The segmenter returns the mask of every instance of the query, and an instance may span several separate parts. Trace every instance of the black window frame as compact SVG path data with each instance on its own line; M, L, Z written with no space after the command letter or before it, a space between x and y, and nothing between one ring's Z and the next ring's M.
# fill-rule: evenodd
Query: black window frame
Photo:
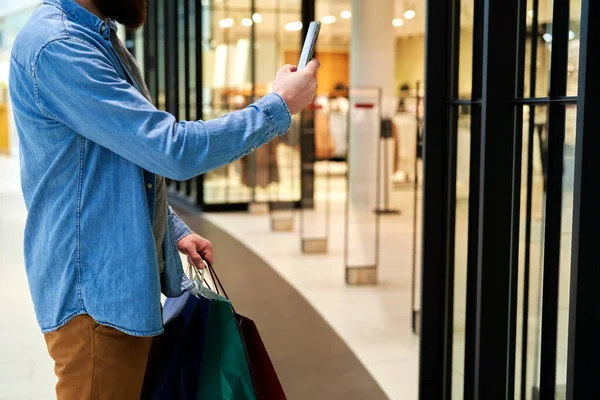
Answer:
M471 107L471 148L465 337L464 399L515 398L515 379L521 382L520 398L526 399L527 322L517 333L517 313L527 320L529 291L532 191L530 161L525 172L527 178L524 230L525 248L523 308L517 311L521 198L521 175L524 106L529 106L530 122L534 119L535 107L547 107L549 119L543 269L543 288L539 399L555 398L559 275L562 214L563 151L565 136L565 107L577 104L577 121L569 331L567 398L600 398L600 389L593 379L600 375L600 367L594 359L600 352L596 338L600 332L600 310L592 289L600 284L597 256L593 251L594 230L600 220L596 193L592 194L593 176L600 171L599 158L592 155L599 139L593 133L591 110L600 107L598 92L600 79L591 72L598 69L590 53L600 41L600 28L588 23L600 15L600 4L591 0L582 0L578 96L567 96L567 69L570 13L568 0L554 0L552 31L552 52L549 97L535 97L538 17L539 0L533 0L533 39L527 39L528 0L474 0L472 98L467 100L457 98L460 0L442 2L427 0L424 154L422 294L419 399L450 399L452 391L452 353L454 284L454 237L456 198L456 114L459 106ZM521 376L515 376L516 344L517 334L522 338ZM525 71L525 40L532 40L531 68ZM524 97L525 74L529 74L529 97ZM528 130L529 143L533 142L535 126L531 123ZM530 145L525 156L532 160Z

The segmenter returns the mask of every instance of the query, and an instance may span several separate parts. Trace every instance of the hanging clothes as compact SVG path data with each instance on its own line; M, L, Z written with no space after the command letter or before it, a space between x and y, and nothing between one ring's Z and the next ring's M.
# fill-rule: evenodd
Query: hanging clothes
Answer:
M269 184L280 182L277 155L277 146L280 138L277 138L272 141L258 148L254 153L244 157L241 159L242 177L242 182L245 186L249 187L256 186L254 187L266 188ZM252 165L252 158L256 159L255 170ZM252 176L254 170L254 176Z

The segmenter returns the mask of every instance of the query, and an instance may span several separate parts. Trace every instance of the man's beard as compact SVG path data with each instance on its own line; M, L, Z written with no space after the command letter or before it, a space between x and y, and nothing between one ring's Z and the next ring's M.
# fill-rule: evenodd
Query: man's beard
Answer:
M147 0L94 0L95 5L104 16L114 20L130 28L135 29L139 28L145 22L147 11Z

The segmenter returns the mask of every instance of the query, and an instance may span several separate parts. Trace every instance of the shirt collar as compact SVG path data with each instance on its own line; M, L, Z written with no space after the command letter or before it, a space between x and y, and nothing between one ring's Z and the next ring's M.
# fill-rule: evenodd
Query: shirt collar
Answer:
M52 5L58 8L72 20L90 29L108 39L110 36L110 30L117 26L109 19L108 24L98 17L81 6L73 0L44 0L44 4Z

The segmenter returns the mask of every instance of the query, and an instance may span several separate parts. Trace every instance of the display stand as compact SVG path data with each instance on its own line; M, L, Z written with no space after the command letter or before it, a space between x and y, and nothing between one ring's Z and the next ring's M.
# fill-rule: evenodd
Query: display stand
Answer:
M311 181L306 180L305 184L310 184L312 188L313 196L309 198L302 198L300 210L300 229L301 251L306 254L324 254L328 252L328 248L330 224L330 168L329 161L321 161L320 164L325 166L325 174L316 174L315 169L316 156L314 134L314 119L317 113L324 113L322 106L313 104L303 112L303 119L304 128L302 134L306 136L303 143L310 143L313 149L311 156L302 166L305 173L310 173Z
M420 290L420 270L417 263L418 249L418 213L419 209L418 205L419 183L419 161L423 161L423 122L419 113L421 103L423 100L420 94L420 82L417 82L417 104L415 116L416 120L416 140L414 170L414 177L413 216L413 234L412 269L412 284L411 299L412 321L412 329L415 334L420 334L420 305L418 301Z
M348 142L348 180L346 201L345 230L345 246L344 257L346 284L351 285L372 285L377 283L377 276L380 248L380 213L374 212L381 203L381 171L380 164L382 148L380 142L382 113L381 109L382 99L382 92L380 87L349 87L349 94L350 106L348 116L349 135Z
M400 214L400 211L392 208L390 204L390 185L388 184L391 180L390 159L389 161L390 150L395 144L393 136L393 130L392 126L393 122L391 119L383 119L381 122L380 135L381 151L379 152L378 165L383 171L381 177L383 181L383 194L382 192L383 199L383 203L376 208L375 213L386 215L396 215Z

